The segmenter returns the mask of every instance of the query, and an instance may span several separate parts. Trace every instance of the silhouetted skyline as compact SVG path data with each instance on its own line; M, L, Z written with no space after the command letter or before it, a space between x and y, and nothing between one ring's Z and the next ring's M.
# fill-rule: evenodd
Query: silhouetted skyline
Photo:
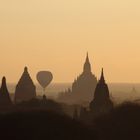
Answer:
M1 0L0 5L0 79L2 79L0 83L0 139L9 140L55 140L53 139L62 140L135 140L140 139L140 45L140 1L116 0L118 1L106 0L38 0ZM13 90L7 83L13 83ZM71 83L64 86L59 83ZM132 83L130 84L123 84L121 83Z
M30 0L26 1L19 1L15 0L11 2L11 0L7 0L5 1L1 1L0 6L0 12L1 16L0 23L0 36L1 40L0 45L1 68L0 71L1 75L7 75L8 81L13 82L17 81L23 66L27 65L31 70L34 82L37 71L43 69L51 70L55 75L54 82L71 82L81 69L81 65L86 51L89 51L91 62L92 65L96 62L94 69L96 75L100 75L100 68L103 67L106 69L106 76L109 81L107 82L119 82L140 83L140 79L138 76L140 70L139 61L140 43L139 39L140 27L140 18L139 20L140 11L139 7L140 3L139 1L131 1L123 0L119 1L103 0L98 1L88 0L89 1L83 0L70 0L72 1L56 0L49 1L43 0L39 1L39 0L34 1Z

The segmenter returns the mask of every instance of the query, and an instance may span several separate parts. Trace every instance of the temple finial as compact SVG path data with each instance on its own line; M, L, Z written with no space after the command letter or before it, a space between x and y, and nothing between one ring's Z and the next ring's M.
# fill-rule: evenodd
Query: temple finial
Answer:
M6 78L5 75L2 79L2 84L3 82L6 83Z
M6 89L7 91L6 79L5 75L2 79L1 89Z
M104 71L102 67L102 75L104 78Z
M6 86L6 78L5 75L2 79L2 86Z
M102 67L101 77L100 80L101 82L105 82L104 75L104 71Z
M91 71L91 67L89 59L88 53L87 51L86 61L85 62L83 71L86 73L90 73Z
M24 72L28 72L28 70L27 66L25 66L24 71Z
M88 53L87 51L86 61L89 62L89 58Z

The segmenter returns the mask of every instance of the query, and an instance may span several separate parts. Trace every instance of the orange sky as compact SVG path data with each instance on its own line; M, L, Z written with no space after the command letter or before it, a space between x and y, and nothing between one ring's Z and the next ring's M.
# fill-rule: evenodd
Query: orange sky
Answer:
M94 74L95 73L99 78L101 67L104 67L105 71L106 79L109 82L140 82L140 7L140 0L119 0L115 1L109 0L26 0L22 1L16 0L5 0L0 2L0 79L4 74L7 78L8 82L17 82L22 72L25 65L27 65L34 80L36 82L35 78L36 74L39 70L51 70L54 75L54 82L71 82L77 75L81 73L86 53L88 50Z

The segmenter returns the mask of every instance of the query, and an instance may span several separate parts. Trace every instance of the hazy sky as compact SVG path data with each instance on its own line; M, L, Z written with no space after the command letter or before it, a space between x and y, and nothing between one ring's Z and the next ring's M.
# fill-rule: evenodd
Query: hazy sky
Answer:
M28 66L32 77L35 81L36 73L40 70L51 70L54 75L54 82L72 82L75 77L82 72L83 64L85 60L85 56L87 51L89 52L93 72L99 78L101 68L104 67L107 82L140 82L140 0L64 0L0 0L0 79L4 74L7 78L8 82L17 82L22 74L24 66Z

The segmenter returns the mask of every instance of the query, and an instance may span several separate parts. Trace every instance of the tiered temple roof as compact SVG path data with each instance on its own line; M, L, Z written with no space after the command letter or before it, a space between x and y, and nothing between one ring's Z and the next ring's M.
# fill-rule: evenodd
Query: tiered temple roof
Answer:
M89 59L88 54L87 52L86 60L84 64L82 75L81 73L74 81L72 85L72 87L71 91L63 93L62 92L59 99L62 101L66 102L68 101L70 103L78 103L79 101L82 102L90 102L93 96L94 91L97 84L97 79L93 73L92 75L91 69L91 65Z

